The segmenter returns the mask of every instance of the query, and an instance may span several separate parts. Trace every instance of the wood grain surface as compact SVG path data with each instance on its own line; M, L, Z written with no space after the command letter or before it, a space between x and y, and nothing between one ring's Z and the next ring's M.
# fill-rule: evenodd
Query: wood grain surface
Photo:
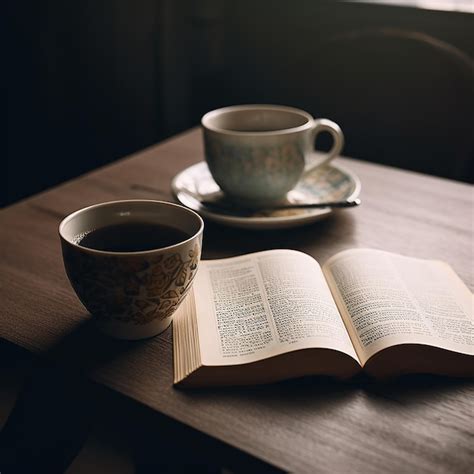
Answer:
M139 153L4 209L0 213L0 337L75 370L85 372L94 380L140 402L153 409L283 470L302 472L338 472L377 473L382 472L471 473L474 465L474 381L423 376L409 377L382 383L363 377L344 383L316 377L259 387L189 391L172 388L172 335L170 330L155 338L141 342L114 341L96 332L85 309L81 306L68 282L63 268L57 231L60 220L72 211L97 202L130 198L171 199L170 181L177 172L203 158L200 131L192 130ZM362 182L362 207L335 214L327 220L299 229L258 232L236 230L206 223L203 258L215 258L274 248L295 248L309 253L321 262L340 250L356 247L371 247L413 256L440 259L449 263L472 291L474 286L473 263L473 191L469 185L367 163L352 159L338 159L358 174Z

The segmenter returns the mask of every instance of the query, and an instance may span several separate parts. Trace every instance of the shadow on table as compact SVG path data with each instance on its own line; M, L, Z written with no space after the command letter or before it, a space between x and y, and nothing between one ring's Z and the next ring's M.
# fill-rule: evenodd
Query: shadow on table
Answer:
M467 378L455 378L443 376L424 374L411 374L380 381L367 377L362 378L360 385L364 392L371 401L375 403L386 401L412 408L429 403L435 403L444 401L451 395L457 394L474 388L474 380Z
M140 341L130 341L113 339L101 333L97 328L92 319L88 319L79 323L74 329L64 336L43 355L47 359L52 361L61 367L78 370L82 373L88 373L141 346L144 343Z
M84 374L113 360L134 347L134 343L130 343L112 340L100 334L93 326L92 321L87 320L79 323L74 329L38 358L29 357L30 362L23 386L4 427L0 432L0 472L11 473L41 472L56 473L63 473L78 454L98 416L107 404L102 390L86 378ZM1 341L1 355L5 355L0 365L13 370L20 365L25 357L21 349L15 348L5 341Z
M211 399L219 403L230 403L244 406L249 399L262 403L269 412L276 410L282 413L288 413L297 406L318 412L323 412L345 406L363 398L365 403L377 405L391 405L393 412L393 407L401 406L414 408L420 404L435 403L440 402L450 396L474 387L474 380L424 374L407 375L385 380L377 380L362 374L347 381L341 381L330 377L322 376L307 377L270 384L248 387L229 387L180 390L181 396L192 399L195 404L202 400L207 402Z
M203 249L203 259L220 258L273 249L292 249L297 248L303 252L314 253L315 249L324 249L328 243L334 249L334 242L343 237L345 246L350 245L352 241L351 237L356 221L350 211L339 211L325 219L299 228L259 230L251 230L237 229L206 221Z

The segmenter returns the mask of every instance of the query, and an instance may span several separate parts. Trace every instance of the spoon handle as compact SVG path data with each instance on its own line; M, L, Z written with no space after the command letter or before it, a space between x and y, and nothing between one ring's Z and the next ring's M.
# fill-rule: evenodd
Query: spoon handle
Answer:
M340 201L312 203L295 203L271 206L265 206L262 208L251 208L245 207L213 201L203 200L199 202L210 209L216 209L228 211L237 211L241 210L250 211L261 211L293 209L306 209L329 208L343 208L354 207L360 205L361 200L357 198L356 199Z

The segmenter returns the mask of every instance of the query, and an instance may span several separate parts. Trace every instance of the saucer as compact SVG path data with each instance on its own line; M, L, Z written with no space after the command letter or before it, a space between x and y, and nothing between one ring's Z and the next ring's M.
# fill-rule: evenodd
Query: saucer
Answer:
M317 209L288 209L257 211L248 216L234 216L228 213L208 209L201 205L198 200L220 201L225 199L223 193L212 177L206 162L200 162L187 168L174 177L172 184L173 193L180 203L196 211L205 218L218 223L235 227L251 229L270 229L287 228L306 225L326 217L339 210L329 208ZM359 178L352 172L337 164L333 163L306 173L296 187L288 193L284 203L328 202L349 199L354 199L359 196L361 185Z

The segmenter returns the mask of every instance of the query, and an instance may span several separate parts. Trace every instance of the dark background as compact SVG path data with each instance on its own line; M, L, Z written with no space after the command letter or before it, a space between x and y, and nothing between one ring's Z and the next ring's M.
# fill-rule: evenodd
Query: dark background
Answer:
M474 176L474 65L474 14L346 2L308 0L288 1L276 0L246 1L130 0L65 2L58 0L9 2L7 9L6 62L4 74L7 84L7 143L0 203L7 204L145 147L196 124L203 113L219 106L241 103L275 103L302 107L316 116L331 118L340 124L346 134L346 155L470 182Z

